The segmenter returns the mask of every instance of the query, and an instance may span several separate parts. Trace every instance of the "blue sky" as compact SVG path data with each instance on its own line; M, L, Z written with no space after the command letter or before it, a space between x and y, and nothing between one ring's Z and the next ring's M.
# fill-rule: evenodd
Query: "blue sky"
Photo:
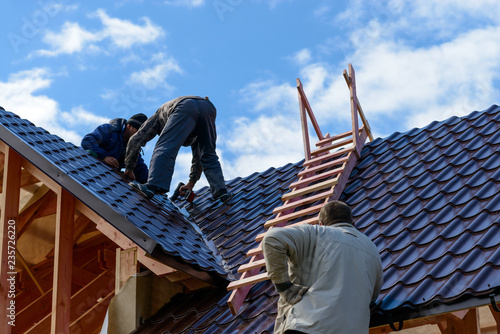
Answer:
M7 0L1 2L2 22L0 85L0 105L78 146L82 137L100 124L117 117L127 118L138 112L151 116L164 102L182 95L209 96L217 108L218 150L226 180L303 159L303 149L295 78L300 77L323 132L334 134L350 130L349 92L341 73L351 62L355 68L359 99L376 137L404 131L455 115L460 116L498 104L500 68L500 2L487 0L467 1L395 1L257 0L181 0L151 1L127 0L110 2L60 0L20 1ZM178 181L187 181L191 157L189 149L182 149L178 157L173 185ZM145 158L148 163L155 143L150 141L145 148ZM197 186L206 184L203 178Z

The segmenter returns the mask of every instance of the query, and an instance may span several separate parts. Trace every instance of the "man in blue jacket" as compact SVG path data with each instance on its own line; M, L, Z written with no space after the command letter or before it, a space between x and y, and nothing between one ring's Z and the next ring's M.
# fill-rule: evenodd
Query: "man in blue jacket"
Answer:
M112 167L121 170L124 166L124 161L127 144L131 136L135 134L141 126L147 119L146 115L140 113L133 116L128 120L121 118L112 119L109 123L100 125L91 133L85 135L80 145L92 155ZM139 154L137 164L134 169L135 178L140 182L146 182L148 178L148 168Z

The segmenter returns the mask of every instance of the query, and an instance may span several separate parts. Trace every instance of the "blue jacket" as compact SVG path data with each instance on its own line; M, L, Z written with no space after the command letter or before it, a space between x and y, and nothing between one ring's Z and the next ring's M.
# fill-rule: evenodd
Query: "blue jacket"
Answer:
M91 133L84 136L82 140L81 145L85 150L93 152L93 155L100 159L104 159L106 156L110 156L118 160L120 169L124 168L124 160L126 149L126 145L124 145L124 131L127 120L122 118L117 118L110 121L109 123L100 125ZM143 158L139 154L137 164L133 171L136 177L136 180L141 183L146 183L148 178L148 168L144 162Z

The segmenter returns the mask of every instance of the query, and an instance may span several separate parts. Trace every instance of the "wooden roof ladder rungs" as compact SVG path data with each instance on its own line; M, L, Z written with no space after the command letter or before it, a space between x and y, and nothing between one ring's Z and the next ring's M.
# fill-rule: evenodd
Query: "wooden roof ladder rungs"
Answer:
M305 157L304 168L298 175L299 180L290 185L290 191L282 196L283 205L274 209L275 218L268 220L264 225L268 230L274 227L283 227L304 224L317 224L319 212L323 205L334 200L338 200L359 157L364 144L367 138L373 140L372 133L356 94L355 72L351 64L348 65L348 71L344 70L343 75L350 92L352 130L332 137L328 133L323 135L304 91L301 81L297 78L297 86L303 137ZM250 262L240 266L238 270L242 274L239 280L231 282L228 286L227 290L233 290L228 302L231 312L236 315L243 303L252 285L268 279L266 272L262 270L265 264L260 243L264 237L265 233L261 233L256 238L259 246L247 252L247 256L251 257ZM309 139L308 116L318 138L315 150L311 151ZM361 118L363 125L359 127L358 118Z

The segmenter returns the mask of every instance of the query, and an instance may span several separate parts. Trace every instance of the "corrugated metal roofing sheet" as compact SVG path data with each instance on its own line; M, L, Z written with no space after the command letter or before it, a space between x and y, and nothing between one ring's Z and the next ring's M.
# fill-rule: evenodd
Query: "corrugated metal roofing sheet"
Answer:
M396 133L384 139L379 138L364 147L361 158L352 173L341 198L352 207L356 225L375 242L382 256L385 281L377 306L374 310L372 322L387 323L387 313L395 320L423 314L422 310L432 313L435 308L440 313L454 310L453 304L471 298L482 298L500 287L500 107L494 106L482 112L475 112L465 117L455 117L404 133ZM135 333L261 333L272 332L277 296L269 281L254 285L237 317L231 315L226 304L229 294L222 291L211 292L205 299L205 291L189 296L178 296ZM251 233L264 221L258 218L258 211L262 209L267 220L270 214L265 205L258 204L274 197L274 192L260 184L273 184L277 190L284 170L276 169L234 180L233 187L238 190L238 198L232 201L234 207L214 210L204 196L199 197L196 208L187 207L195 219L228 255L233 257L230 268L234 268L245 260L243 253L257 245L250 240L257 233ZM299 163L292 171L298 171Z
M500 287L500 174L500 109L496 105L482 112L475 112L463 118L454 117L442 122L435 122L421 129L415 129L403 134L396 133L385 139L378 139L366 146L362 153L362 159L353 172L341 199L351 205L357 226L375 242L381 254L385 272L385 281L380 298L380 308L385 311L395 310L406 307L413 308L424 307L437 301L449 303L457 299L491 292Z
M132 189L120 174L91 156L84 150L44 130L10 112L0 110L0 139L15 149L18 153L40 169L112 224L140 246L155 244L159 245L164 253L202 270L226 277L228 272L191 224L170 201L165 201L163 196L157 196L150 202Z

